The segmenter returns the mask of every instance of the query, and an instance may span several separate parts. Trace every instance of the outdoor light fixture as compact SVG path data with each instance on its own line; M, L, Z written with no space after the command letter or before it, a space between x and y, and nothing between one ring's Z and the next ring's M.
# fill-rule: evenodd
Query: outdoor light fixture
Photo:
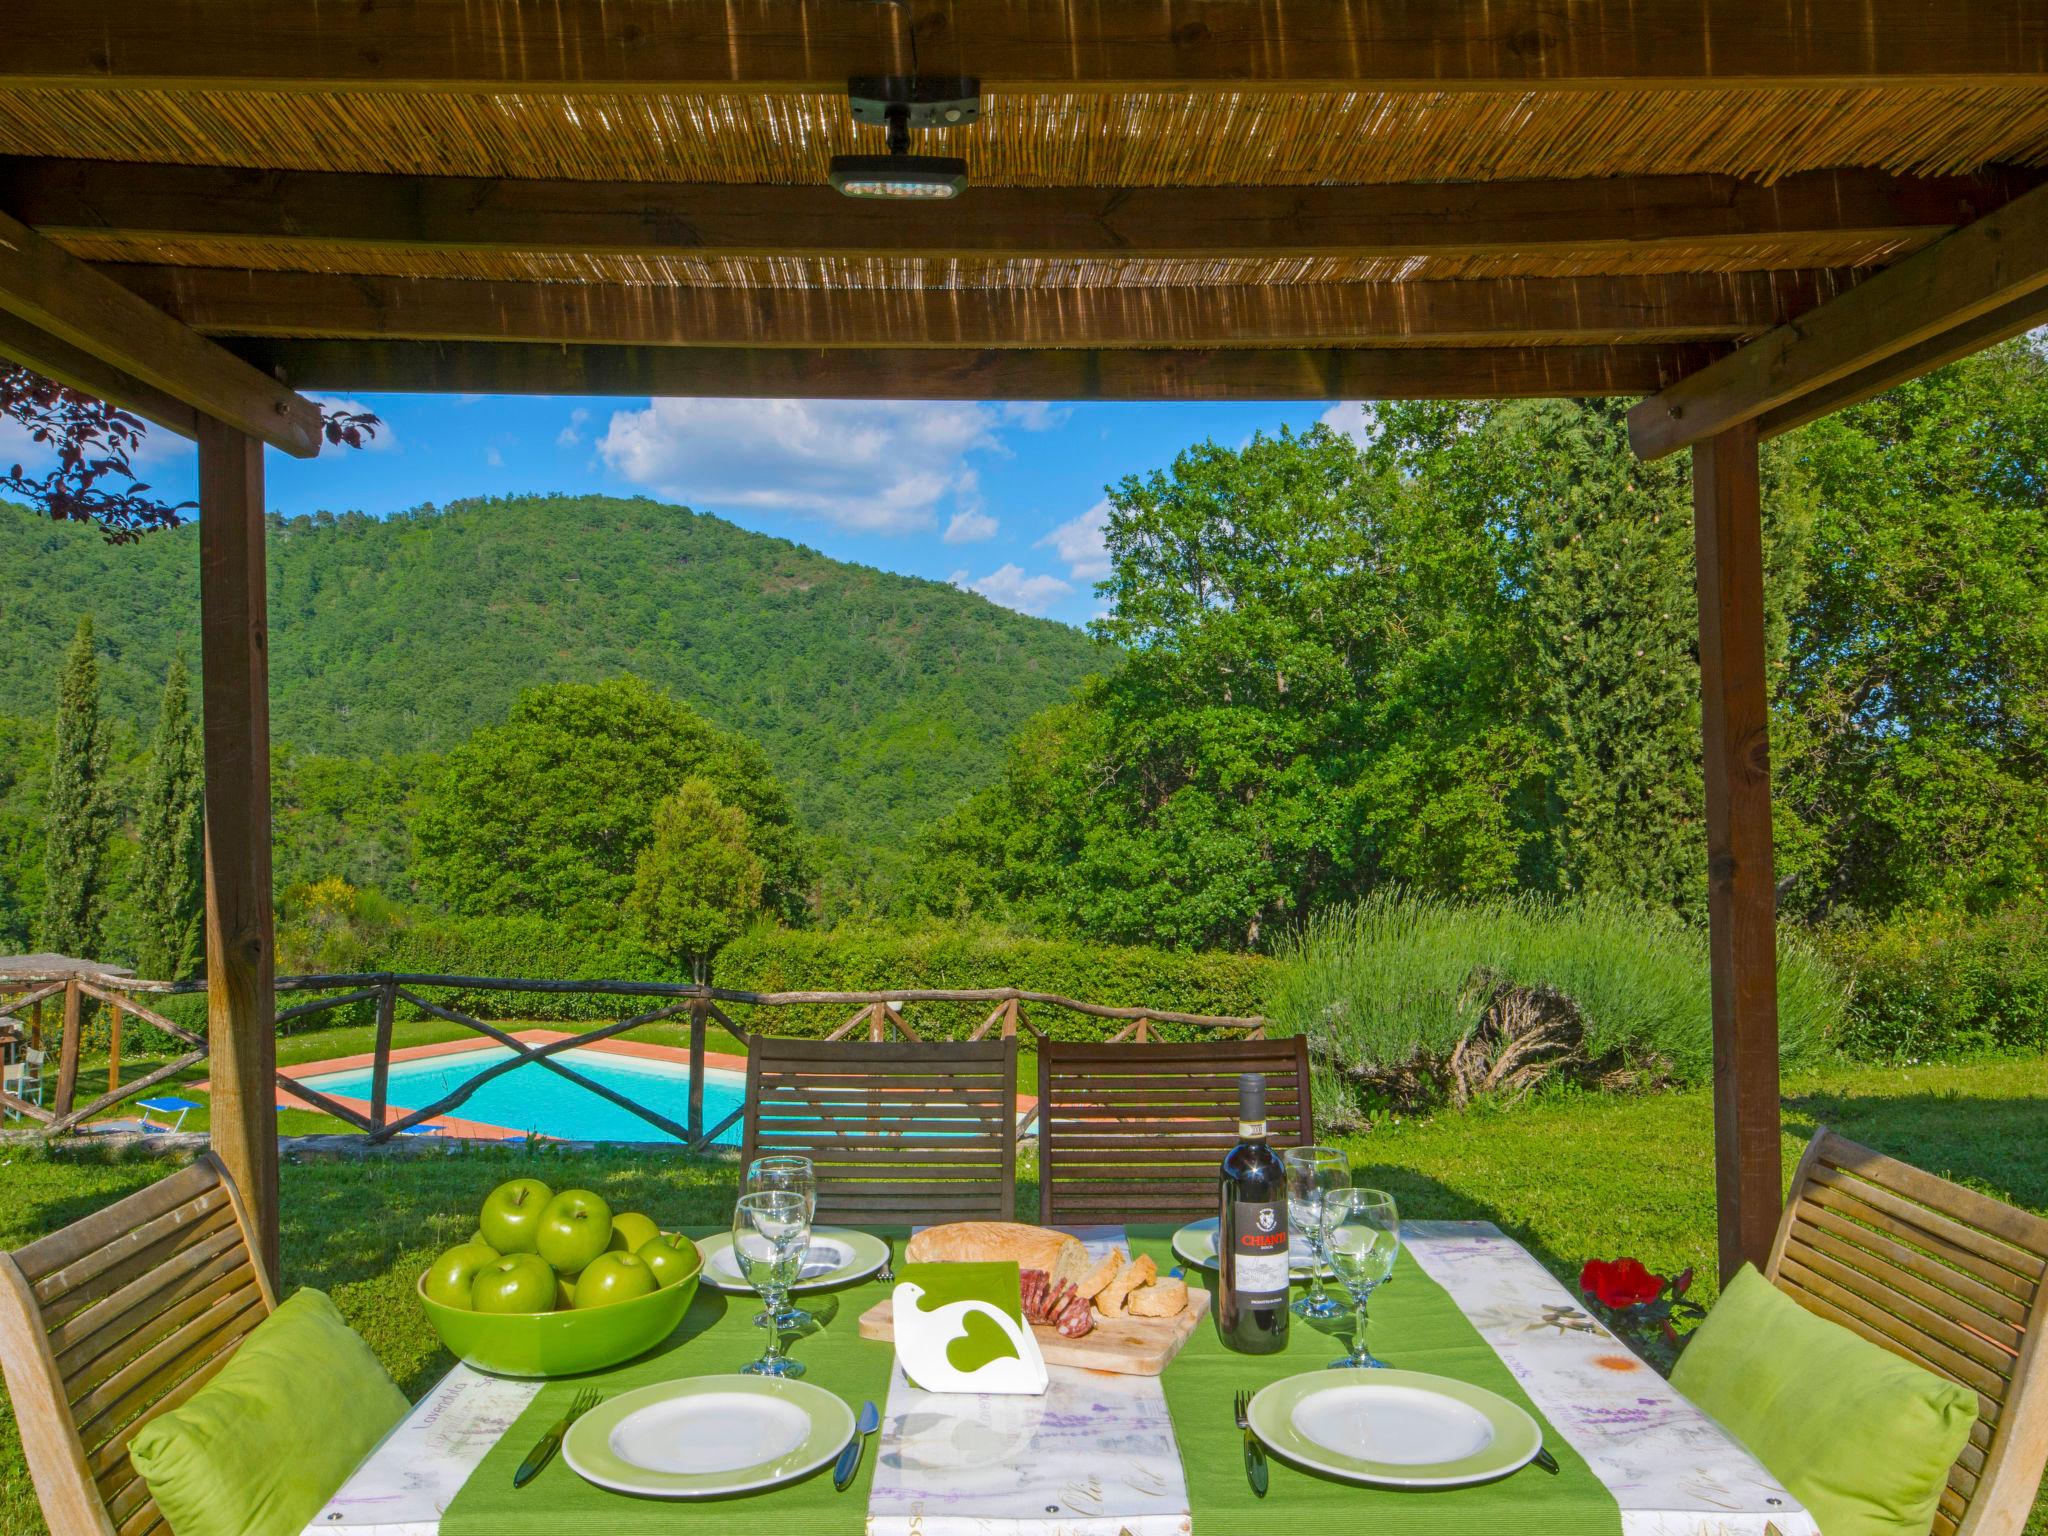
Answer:
M956 157L915 156L909 153L911 131L965 125L978 120L980 105L979 81L969 78L857 77L849 82L850 107L856 122L885 127L888 153L880 155L838 155L830 161L829 180L846 196L872 200L923 201L948 200L958 197L968 185L966 161Z

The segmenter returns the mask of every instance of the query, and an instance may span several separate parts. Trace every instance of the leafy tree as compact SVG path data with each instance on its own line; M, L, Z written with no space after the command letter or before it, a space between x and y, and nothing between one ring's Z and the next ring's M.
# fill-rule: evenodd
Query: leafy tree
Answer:
M637 861L653 835L654 809L694 777L709 784L720 801L745 813L747 845L762 865L764 907L789 922L802 920L811 879L805 840L795 825L789 801L753 742L716 729L687 707L630 675L595 684L559 684L525 693L505 724L483 728L447 757L423 792L414 825L419 885L454 912L474 915L540 913L586 928L610 923L632 890Z
M1811 830L1814 849L1787 898L1795 909L1818 915L1845 907L1879 915L1900 907L1959 907L1980 911L2048 891L2048 522L2048 355L2039 337L2015 340L1813 424L1787 440L1816 491L1811 582L1792 620L1796 641L1773 737L1778 793Z
M61 677L46 800L44 851L44 896L37 941L49 950L97 959L104 940L107 905L105 870L107 843L118 820L107 787L108 742L100 716L98 666L91 614L82 614Z
M132 870L132 894L136 923L136 965L142 975L156 979L179 979L191 975L202 962L204 946L204 868L203 755L197 718L190 704L187 675L182 657L174 657L166 682L142 791L137 824L138 851Z
M18 462L0 477L0 489L19 495L54 519L87 522L98 526L110 543L130 543L150 532L177 526L193 502L168 503L147 494L151 486L135 477L131 461L149 432L148 424L140 417L10 363L0 362L0 416L15 421L30 440L55 454L56 466L40 476L28 474ZM376 416L321 406L322 430L328 444L361 448L382 425Z
M657 953L689 961L701 973L717 950L741 934L761 911L765 866L749 845L749 822L744 810L725 804L707 779L691 776L655 809L651 840L638 856L628 908L636 920L642 939Z
M1391 878L1449 890L1492 890L1512 882L1527 833L1533 743L1498 703L1514 676L1491 613L1502 599L1481 530L1458 525L1344 438L1321 428L1225 449L1207 442L1180 454L1169 472L1128 478L1113 490L1106 534L1115 609L1095 630L1128 652L1119 671L1082 689L1075 708L1040 718L1021 741L1002 780L934 833L911 900L930 912L983 904L971 885L992 878L1003 899L1037 923L1118 940L1246 947L1313 908Z

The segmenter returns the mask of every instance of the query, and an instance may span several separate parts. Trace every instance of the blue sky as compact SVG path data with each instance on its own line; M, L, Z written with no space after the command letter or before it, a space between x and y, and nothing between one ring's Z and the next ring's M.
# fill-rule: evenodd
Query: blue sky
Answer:
M269 503L284 514L355 509L379 516L430 501L527 491L648 494L803 543L836 558L958 584L1014 608L1082 625L1099 608L1092 585L1104 572L1098 528L1105 486L1127 474L1166 466L1181 448L1208 437L1235 446L1258 429L1305 428L1327 414L1341 426L1359 423L1358 407L1313 403L1225 405L866 402L365 395L351 402L382 417L388 427L369 450L329 449L313 462L268 453ZM137 468L162 493L177 500L194 494L195 466L189 445L159 432ZM22 444L0 441L7 462L23 456Z

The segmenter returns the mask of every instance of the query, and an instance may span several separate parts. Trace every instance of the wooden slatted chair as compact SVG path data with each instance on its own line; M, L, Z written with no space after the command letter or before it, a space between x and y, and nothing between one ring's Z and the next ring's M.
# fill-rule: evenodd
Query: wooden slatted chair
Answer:
M1933 1526L1934 1536L2017 1536L2027 1522L2048 1456L2048 1317L2048 1220L1852 1143L1821 1127L1794 1173L1791 1195L1769 1262L1767 1277L1810 1311L1976 1392L1980 1413L1967 1445L1952 1467Z
M819 1223L935 1223L973 1219L1009 1220L1014 1213L1017 1104L1015 1039L959 1043L824 1041L758 1037L750 1047L742 1159L792 1153L812 1158L817 1174L817 1216Z
M34 1243L0 1256L0 1359L35 1486L52 1536L170 1536L168 1527L129 1459L127 1446L144 1424L185 1401L223 1367L242 1339L275 1308L276 1298L251 1246L251 1228L239 1194L210 1153L173 1175Z
M1038 1109L1040 1221L1046 1224L1086 1224L1128 1221L1181 1221L1216 1214L1218 1163L1237 1138L1238 1077L1253 1071L1266 1075L1269 1141L1282 1148L1314 1142L1307 1041L1295 1037L1275 1040L1233 1040L1179 1044L1100 1044L1044 1040L1039 1047Z

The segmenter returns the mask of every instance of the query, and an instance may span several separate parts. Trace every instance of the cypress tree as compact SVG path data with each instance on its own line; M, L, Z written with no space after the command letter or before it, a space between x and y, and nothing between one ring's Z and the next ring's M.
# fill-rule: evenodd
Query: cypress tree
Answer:
M134 869L133 898L138 921L137 966L142 975L155 979L180 979L197 970L204 944L202 750L183 657L174 656L167 675L138 817L139 850Z
M91 615L83 614L60 677L57 714L45 812L44 896L38 939L44 948L84 958L96 958L104 940L107 894L104 888L107 845L116 823L107 778L108 741L100 714L97 660Z

